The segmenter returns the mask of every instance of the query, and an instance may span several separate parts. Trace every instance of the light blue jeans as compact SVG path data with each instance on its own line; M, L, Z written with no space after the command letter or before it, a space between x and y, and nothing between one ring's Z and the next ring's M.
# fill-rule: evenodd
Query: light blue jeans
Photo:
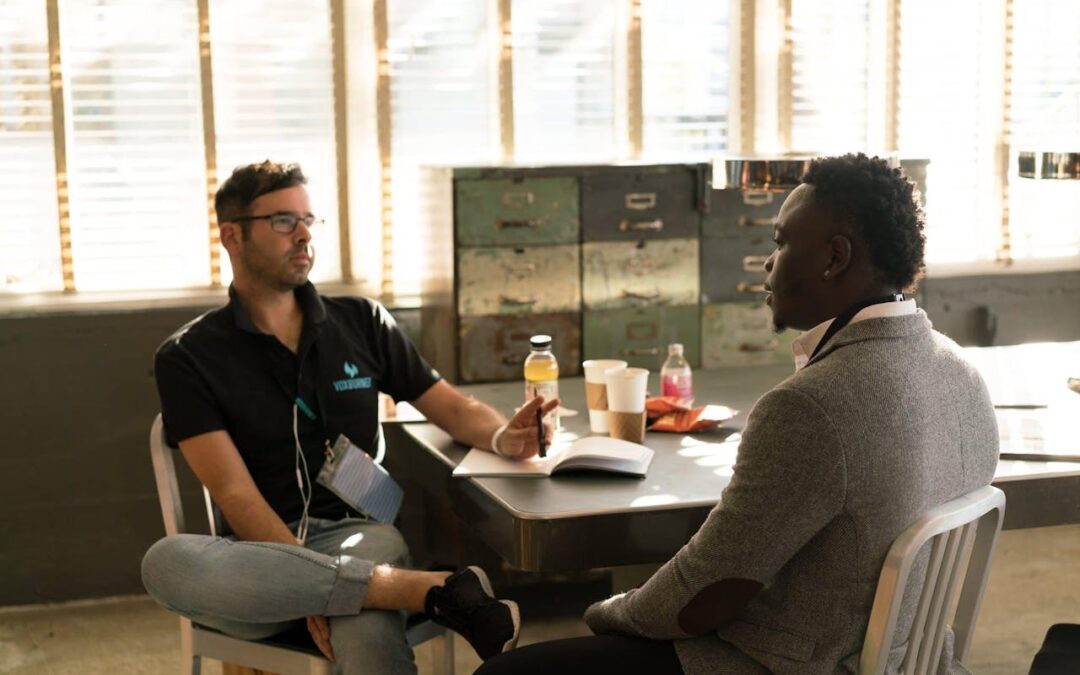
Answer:
M262 639L280 632L311 615L330 616L331 641L335 655L335 672L345 674L416 674L413 654L405 639L405 612L361 609L373 569L377 564L408 565L408 549L399 532L391 525L358 519L331 520L311 519L305 546L238 541L234 538L185 534L162 538L149 549L142 561L142 580L149 594L162 605L200 624L243 639Z

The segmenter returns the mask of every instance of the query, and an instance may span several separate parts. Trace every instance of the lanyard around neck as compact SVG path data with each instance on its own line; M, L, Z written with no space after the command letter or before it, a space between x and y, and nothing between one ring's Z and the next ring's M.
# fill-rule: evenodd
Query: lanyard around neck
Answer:
M902 302L906 299L903 294L897 293L866 300L856 303L837 316L830 325L810 356L811 361L823 347L835 334L848 325L858 312L870 306L892 302Z

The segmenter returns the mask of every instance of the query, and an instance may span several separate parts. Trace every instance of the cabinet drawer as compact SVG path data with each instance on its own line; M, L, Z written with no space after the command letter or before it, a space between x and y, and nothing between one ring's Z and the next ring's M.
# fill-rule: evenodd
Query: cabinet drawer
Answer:
M699 364L699 305L677 306L611 309L585 312L583 320L583 350L585 359L616 358L626 360L632 366L647 368L657 374L667 356L667 345L674 342L683 343L686 359L695 367ZM659 380L652 382L652 390L656 393L659 389Z
M765 236L771 238L776 217L782 204L791 190L777 191L761 191L730 189L710 190L710 206L708 215L703 220L702 237L733 236L744 236L749 233L761 233Z
M763 286L766 276L763 264L775 247L773 240L762 233L752 233L747 236L703 239L701 245L701 284L702 302L706 304L724 302L752 302L765 299Z
M774 331L769 307L760 303L724 303L703 306L701 327L702 341L702 363L705 368L728 366L757 365L792 363L791 343L797 335L796 331L788 330L779 334Z
M609 167L583 176L581 180L582 237L587 241L629 240L697 237L700 225L697 192L701 184L700 169L694 166L644 166L640 167Z
M582 289L583 306L590 309L697 304L699 292L699 243L697 239L672 239L641 242L587 242L582 245L583 274Z
M569 245L525 247L493 247L461 248L458 252L458 311L461 316L533 313L549 313L579 310L581 293L579 246Z
M467 246L496 245L573 243L579 240L580 231L578 182L576 177L524 177L518 178L460 179L455 182L455 204L456 236L458 244Z
M560 377L577 376L580 371L580 313L560 313L517 316L462 317L459 328L460 342L460 382L465 383L523 380L523 364L530 351L529 338L537 334L547 334L553 336L553 351L560 366Z

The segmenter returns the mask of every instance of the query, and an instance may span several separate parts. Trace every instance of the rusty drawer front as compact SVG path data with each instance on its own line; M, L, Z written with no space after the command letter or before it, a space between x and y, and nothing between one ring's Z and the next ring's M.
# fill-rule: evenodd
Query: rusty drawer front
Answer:
M579 245L566 245L526 247L489 247L461 248L458 252L458 286L457 305L459 314L465 316L579 311L581 302L580 265Z
M582 245L582 304L589 309L697 304L700 286L699 273L699 241L695 239L672 239L638 242L587 242Z
M460 373L459 378L462 383L490 382L523 380L523 363L529 352L529 337L538 334L550 334L553 338L553 350L559 364L561 378L579 375L581 362L580 343L580 313L537 314L514 316L463 317L459 325Z
M585 359L613 358L624 359L633 366L647 368L657 374L667 356L667 345L677 341L684 345L684 355L695 368L700 362L700 346L699 306L695 304L686 306L672 306L641 308L626 308L590 311L585 312L583 320L583 350ZM655 393L660 388L657 380L650 385Z
M725 302L754 302L765 298L763 286L766 275L763 267L765 260L772 252L775 246L770 233L768 237L761 233L750 233L740 237L711 238L703 239L701 245L701 283L702 303L707 304Z
M697 193L700 183L701 168L693 165L668 165L664 166L610 167L583 175L581 181L582 201L581 206L583 240L590 241L688 238L698 236L700 224Z
M790 330L778 334L774 331L769 307L760 303L723 303L703 306L701 327L702 343L702 365L706 368L728 366L763 365L793 363L791 344L798 332Z
M702 237L711 237L744 236L751 233L761 233L771 238L775 219L790 190L778 191L755 191L734 189L710 190L710 208L702 223Z
M455 181L455 206L456 238L459 245L470 246L576 243L580 237L578 178L574 177L520 177L473 179L459 179Z

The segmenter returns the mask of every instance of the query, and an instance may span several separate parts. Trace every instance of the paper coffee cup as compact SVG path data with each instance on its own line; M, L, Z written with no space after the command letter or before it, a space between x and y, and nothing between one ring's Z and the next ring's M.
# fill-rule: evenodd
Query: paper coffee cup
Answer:
M617 412L631 413L644 412L649 370L641 368L618 368L605 370L605 379L607 386L607 395L608 409Z
M646 416L645 403L649 371L642 368L617 368L605 371L605 379L607 383L609 433L613 438L641 443L644 439Z
M627 361L611 359L586 360L583 364L585 376L586 400L589 412L590 430L595 433L607 433L609 428L607 414L608 405L607 398L607 386L604 371L621 369L627 366Z

